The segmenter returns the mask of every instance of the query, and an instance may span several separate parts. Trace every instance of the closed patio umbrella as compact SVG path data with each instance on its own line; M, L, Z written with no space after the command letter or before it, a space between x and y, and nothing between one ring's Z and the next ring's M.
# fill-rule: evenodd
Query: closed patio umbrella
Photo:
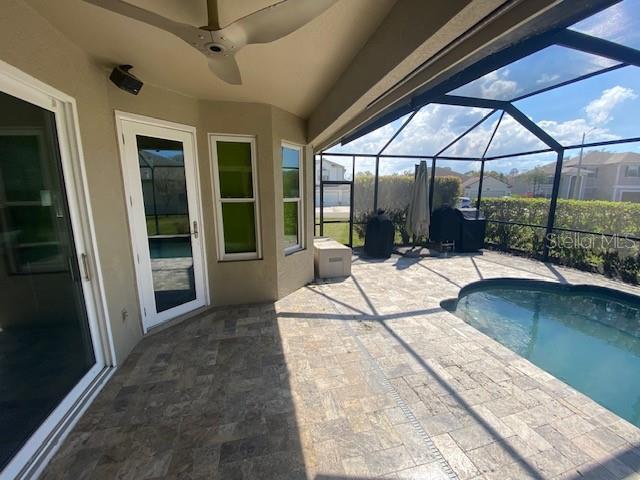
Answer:
M414 243L420 236L428 236L429 232L430 219L429 210L429 184L428 171L426 161L421 161L418 167L414 184L412 190L411 201L409 205L406 222L406 229L408 233L414 237Z

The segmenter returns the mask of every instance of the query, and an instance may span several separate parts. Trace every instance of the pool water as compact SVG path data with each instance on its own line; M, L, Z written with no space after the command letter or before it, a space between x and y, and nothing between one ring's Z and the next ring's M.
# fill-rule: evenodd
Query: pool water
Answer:
M640 427L640 298L603 288L584 286L573 287L551 283L501 279L501 281L483 281L463 289L457 303L449 304L449 309L466 322L551 374L577 389L605 407Z

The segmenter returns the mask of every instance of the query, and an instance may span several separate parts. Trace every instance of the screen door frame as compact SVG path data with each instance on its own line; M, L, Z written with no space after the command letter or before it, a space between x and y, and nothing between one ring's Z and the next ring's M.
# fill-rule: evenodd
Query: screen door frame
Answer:
M196 144L196 131L195 127L124 112L116 111L116 121L131 238L143 329L145 334L154 327L203 307L209 305L208 284L204 246L204 231L202 219L201 197ZM141 179L137 149L136 135L155 137L183 143L185 177L187 193L196 299L160 312L156 312L156 307ZM197 231L193 228L197 221Z

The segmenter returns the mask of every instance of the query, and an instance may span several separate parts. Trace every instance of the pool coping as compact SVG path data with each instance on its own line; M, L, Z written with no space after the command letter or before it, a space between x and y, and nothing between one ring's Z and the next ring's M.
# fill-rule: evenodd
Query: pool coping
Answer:
M485 286L498 286L511 289L517 289L518 287L535 285L544 289L556 291L560 290L586 294L605 294L613 297L615 300L631 304L640 308L640 295L603 286L581 283L564 283L553 280L545 280L511 277L503 277L499 278L491 278L472 282L462 287L458 294L458 299L475 291L480 291Z

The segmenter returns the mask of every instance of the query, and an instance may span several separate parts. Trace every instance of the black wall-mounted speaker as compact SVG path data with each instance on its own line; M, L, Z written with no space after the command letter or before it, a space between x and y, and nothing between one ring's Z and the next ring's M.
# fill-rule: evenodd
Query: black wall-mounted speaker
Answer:
M120 65L113 69L109 77L112 82L121 89L134 95L138 95L144 83L129 71L133 68L131 65Z

